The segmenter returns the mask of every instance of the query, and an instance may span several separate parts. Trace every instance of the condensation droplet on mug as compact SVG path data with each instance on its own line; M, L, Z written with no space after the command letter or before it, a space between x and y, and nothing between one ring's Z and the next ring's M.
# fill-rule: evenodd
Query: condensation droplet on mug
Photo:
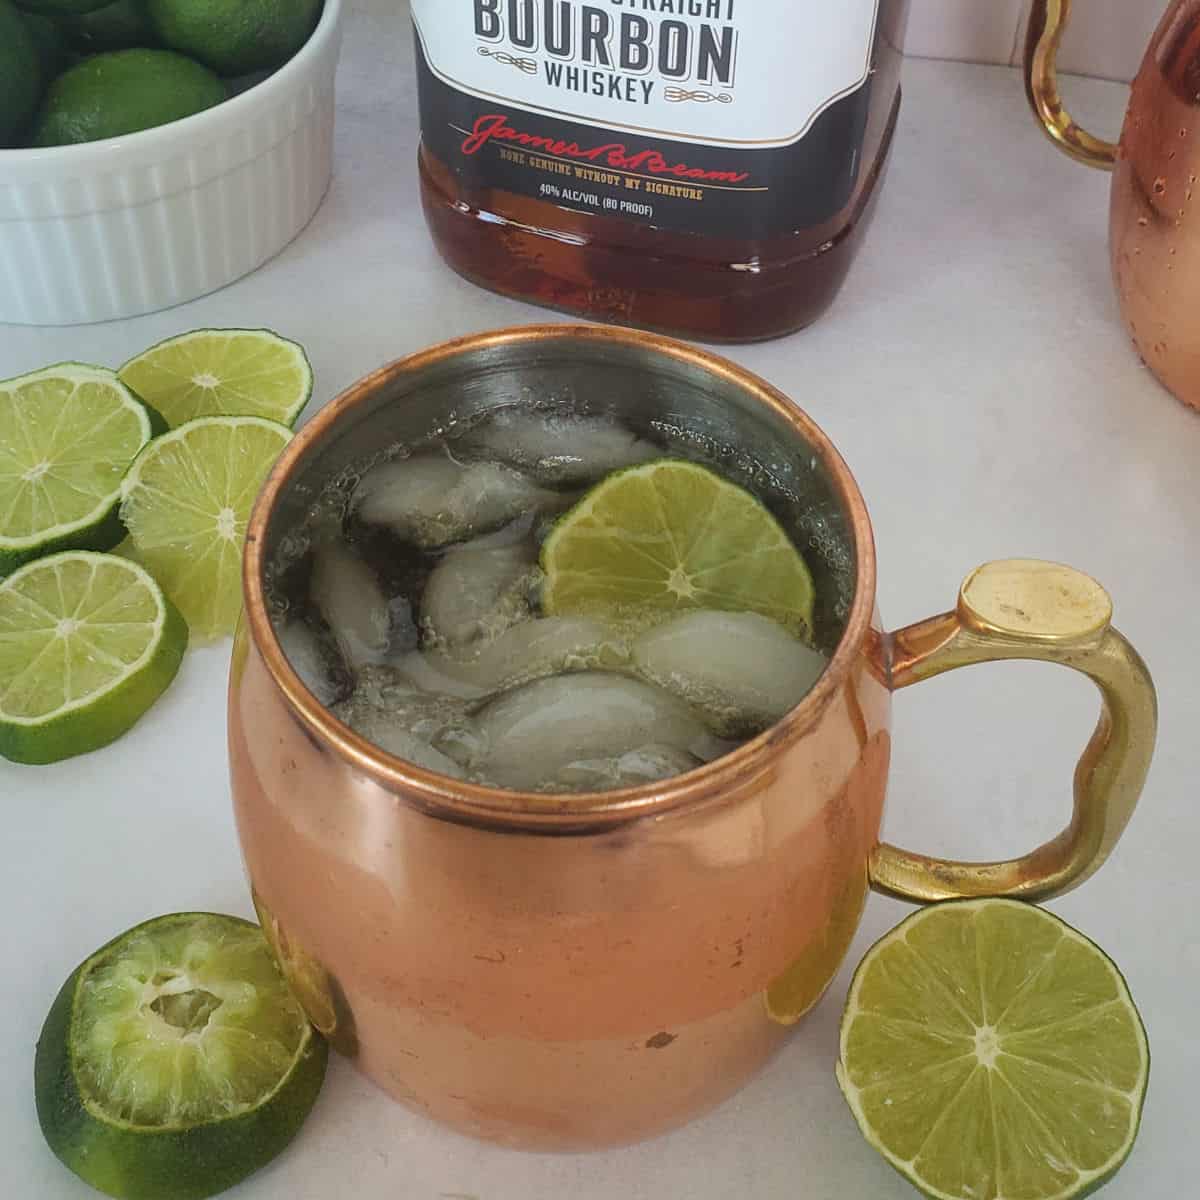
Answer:
M1153 348L1153 352L1158 355L1165 355L1167 351L1167 344L1163 341L1159 341L1154 344Z
M1157 195L1161 195L1165 193L1167 184L1166 177L1160 176L1154 180L1153 187L1153 192Z
M1148 218L1144 216L1137 217L1137 222L1138 226L1144 227L1149 224Z

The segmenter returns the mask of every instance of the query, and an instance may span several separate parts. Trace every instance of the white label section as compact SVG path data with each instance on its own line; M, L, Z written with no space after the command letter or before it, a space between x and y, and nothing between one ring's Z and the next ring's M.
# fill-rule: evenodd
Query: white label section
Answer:
M503 102L597 126L716 146L768 147L789 145L802 137L825 109L866 82L880 0L411 0L412 15L430 68L445 84L484 100Z

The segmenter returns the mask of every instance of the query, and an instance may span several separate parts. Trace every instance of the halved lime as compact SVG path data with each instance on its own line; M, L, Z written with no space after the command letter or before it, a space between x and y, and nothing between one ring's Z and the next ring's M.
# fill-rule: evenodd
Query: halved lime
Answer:
M1089 1194L1111 1177L1128 1157L1137 1134L1149 1073L1149 1050L1143 1025L1120 972L1097 946L1048 912L1014 900L987 899L934 906L910 917L870 949L854 977L842 1022L838 1082L866 1139L927 1196L942 1200L1067 1200Z
M281 424L255 417L210 417L188 422L150 444L137 459L124 480L120 513L132 540L137 561L147 566L186 618L194 636L213 638L232 633L241 609L241 551L250 509L269 470L292 434Z
M126 932L88 958L65 982L44 1024L35 1058L35 1094L39 1122L49 1146L62 1162L92 1186L122 1200L200 1200L228 1188L275 1158L295 1136L314 1104L325 1076L327 1048L286 986L259 927L233 917L186 912L158 918Z
M545 575L541 604L548 615L618 615L645 608L668 610L709 609L759 613L777 621L802 638L811 634L814 599L814 584L807 565L777 520L752 494L698 464L668 458L616 472L595 487L557 523L543 547L541 562Z
M121 379L165 417L172 429L201 416L259 416L291 426L310 399L313 388L313 373L303 347L267 330L197 330L166 340L127 362L118 372Z
M133 726L175 678L189 638L184 620L145 569L123 558L73 550L29 563L0 584L0 754L16 762L48 764L107 745Z
M131 462L156 431L152 414L111 370L68 362L0 383L0 578L31 560L60 549L106 550L119 542L124 534L117 515L121 481Z

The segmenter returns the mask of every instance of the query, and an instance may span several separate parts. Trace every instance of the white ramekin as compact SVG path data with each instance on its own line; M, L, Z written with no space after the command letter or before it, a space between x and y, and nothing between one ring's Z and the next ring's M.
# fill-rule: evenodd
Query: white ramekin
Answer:
M217 289L254 270L285 247L311 220L328 188L332 169L335 75L340 42L344 0L325 0L323 15L311 39L288 63L255 87L193 117L124 137L68 147L0 151L0 323L71 325L128 317L173 306Z

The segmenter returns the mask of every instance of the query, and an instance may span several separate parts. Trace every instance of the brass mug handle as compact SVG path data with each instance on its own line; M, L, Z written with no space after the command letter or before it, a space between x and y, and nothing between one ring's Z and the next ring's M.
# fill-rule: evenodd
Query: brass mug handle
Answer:
M1093 136L1076 124L1064 107L1059 94L1056 67L1058 48L1070 16L1071 0L1032 0L1024 54L1024 71L1027 96L1034 112L1050 139L1072 158L1096 168L1111 170L1116 163L1117 145Z
M968 577L962 587L956 611L917 624L880 639L882 663L893 691L970 664L1015 659L1055 662L1089 676L1101 691L1102 712L1096 729L1075 770L1073 819L1062 833L1024 857L1003 862L967 863L930 858L883 843L875 847L868 866L873 888L906 900L929 902L968 897L1007 896L1037 902L1076 887L1103 865L1135 810L1150 764L1157 732L1157 697L1149 672L1133 646L1111 626L1112 603L1104 589L1087 575L1058 564L1028 560L1007 560L984 565Z

